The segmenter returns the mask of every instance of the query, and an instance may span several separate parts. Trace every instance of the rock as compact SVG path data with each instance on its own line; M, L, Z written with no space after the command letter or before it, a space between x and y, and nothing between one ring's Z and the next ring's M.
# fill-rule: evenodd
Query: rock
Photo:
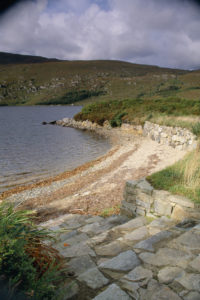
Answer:
M184 275L180 277L175 279L175 281L179 283L185 288L189 290L194 290L198 292L200 292L200 274L186 273Z
M175 205L175 206L171 215L171 218L178 221L181 221L190 216L189 215L189 214L183 207L179 205Z
M154 202L154 212L159 215L161 216L165 215L166 216L171 216L173 206L172 206L170 202L161 200L160 199L156 199Z
M142 217L138 217L134 219L133 219L126 223L115 227L115 228L112 229L113 232L120 234L126 233L138 228L144 226L147 222L146 218Z
M153 277L153 274L151 270L146 269L141 266L138 266L122 278L123 280L127 280L131 282L138 282L139 286L142 286L147 284L149 280Z
M104 219L102 217L98 216L94 216L89 218L84 222L88 224L99 222L102 222Z
M155 250L154 246L158 243L166 239L167 239L172 236L172 233L168 231L162 231L145 240L140 242L135 245L134 244L134 249L140 249L149 251L154 252Z
M168 202L169 201L173 203L180 204L178 205L190 208L195 208L195 206L194 202L193 202L187 198L179 195L174 195L170 194L168 198Z
M148 195L152 195L153 191L153 188L150 184L146 179L143 179L142 181L141 179L137 185L137 189L138 187L141 191L142 189L142 192L148 194Z
M105 263L102 263L98 266L102 269L108 269L110 270L122 272L129 271L140 264L140 262L135 252L134 252L130 250L124 252L113 258L106 261Z
M85 256L81 256L76 258L74 258L69 261L68 266L69 270L74 272L77 275L81 275L79 274L83 273L89 269L94 268L96 267L95 263L91 260L90 256L86 255Z
M108 239L109 235L109 231L106 231L98 235L91 238L90 241L87 242L87 244L93 247L94 246L100 244L104 242Z
M98 295L94 298L92 299L95 300L131 300L131 298L115 284L112 284L104 291Z
M123 215L124 215L131 218L134 217L136 217L136 204L134 204L127 202L123 200L122 202L121 200L120 214ZM132 199L131 200L132 202Z
M158 279L160 283L170 284L168 283L170 283L176 278L184 275L185 272L181 268L177 267L166 267L162 269L158 272Z
M106 245L102 245L101 247L101 245L96 247L95 250L96 254L102 256L113 256L117 255L121 252L125 250L125 246L121 243L119 242L121 241L114 241Z
M88 241L89 237L84 233L80 234L78 234L71 237L67 239L64 239L64 236L62 240L63 241L62 246L64 242L70 245L70 246L77 245L77 243L84 242Z
M72 283L68 283L61 288L61 292L64 294L65 294L63 298L62 299L62 300L66 300L71 299L71 298L76 296L79 292L79 288L76 282L70 282Z
M199 272L200 272L200 255L198 255L194 260L190 262L189 266L191 267L195 270Z
M170 219L165 216L163 216L151 222L148 226L149 231L151 235L155 235L156 234L162 230L167 229L173 225L174 223L174 221Z
M123 289L127 291L130 296L135 300L139 300L139 293L136 291L140 288L139 287L138 283L130 282L126 280L120 279L120 285Z
M93 268L81 274L78 278L79 281L83 282L89 287L93 289L101 288L103 286L107 284L108 284L109 280L105 277L103 275L97 268Z
M61 242L62 240L62 242L73 237L77 234L77 231L75 230L72 231L64 233L61 234L59 238Z
M153 195L152 195L155 200L160 199L162 201L166 201L167 197L171 194L167 191L161 190L154 190L153 193Z
M60 249L59 250L61 255L62 255L67 258L71 258L85 255L89 255L93 257L96 256L95 252L88 246L87 245L82 243L79 243L73 246Z
M183 234L173 241L181 247L179 248L184 248L192 250L200 250L200 234L199 234L194 231L191 231L191 230Z
M130 233L125 234L122 240L133 242L146 238L148 235L148 231L146 227L147 226L143 226L143 227L136 229Z
M160 248L156 254L155 254L144 252L146 253L141 253L139 256L141 260L145 263L156 266L179 266L183 268L186 268L187 265L192 256L187 253L180 250L168 248Z
M90 236L93 236L103 232L111 228L112 226L112 224L107 223L105 224L97 222L83 226L80 230L80 232L86 233Z
M192 291L194 292L191 292L182 299L186 300L199 300L200 298L200 293L196 292Z
M143 292L141 295L141 296L140 300L177 300L181 300L181 298L176 294L168 287L166 285L160 284L155 280L151 279L149 283L146 291L143 290Z

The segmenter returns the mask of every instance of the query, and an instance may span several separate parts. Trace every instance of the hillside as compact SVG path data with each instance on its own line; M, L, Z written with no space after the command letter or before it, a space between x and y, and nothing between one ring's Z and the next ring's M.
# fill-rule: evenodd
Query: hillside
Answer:
M38 56L25 55L0 52L0 64L6 65L9 64L23 64L36 63L51 62L60 61L54 58L50 59L44 57Z
M126 99L157 99L171 97L177 97L191 99L200 99L200 71L189 71L174 69L162 68L154 66L134 64L120 61L52 61L44 58L28 56L4 54L0 53L0 105L24 105L47 104L68 104L76 102L80 104L90 103L98 101L123 100Z

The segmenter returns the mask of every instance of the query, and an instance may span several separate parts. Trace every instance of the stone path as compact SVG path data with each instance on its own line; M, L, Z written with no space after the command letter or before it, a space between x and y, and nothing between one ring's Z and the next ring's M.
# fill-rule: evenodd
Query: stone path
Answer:
M57 241L52 245L66 258L68 275L66 275L65 281L66 296L62 299L87 300L91 299L100 300L124 300L128 299L141 300L200 300L200 222L193 220L186 220L181 223L176 224L170 219L163 217L154 220L143 217L139 217L130 220L124 216L116 215L105 218L99 216L83 215L76 215L69 214L39 225L49 228L57 234Z

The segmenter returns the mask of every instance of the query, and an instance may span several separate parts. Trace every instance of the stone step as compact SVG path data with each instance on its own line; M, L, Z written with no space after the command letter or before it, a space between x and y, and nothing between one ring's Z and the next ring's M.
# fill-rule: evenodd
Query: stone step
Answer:
M153 299L196 300L200 298L200 226L197 221L187 220L181 223L177 224L167 217L163 217L152 220L145 217L138 217L134 219L130 219L117 215L106 218L98 216L66 215L39 225L49 228L56 233L57 241L53 246L66 258L68 272L73 272L74 276L70 279L73 287L72 292L63 299L75 299L79 300L98 299L107 299L111 300L120 299L155 300ZM65 285L69 288L69 284Z

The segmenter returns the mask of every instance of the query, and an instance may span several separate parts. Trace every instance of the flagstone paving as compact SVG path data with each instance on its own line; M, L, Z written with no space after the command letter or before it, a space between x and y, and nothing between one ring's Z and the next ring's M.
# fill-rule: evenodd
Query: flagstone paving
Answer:
M123 216L113 216L106 218L95 216L85 216L68 214L40 225L49 228L57 235L57 241L52 245L65 257L67 266L66 278L62 278L65 282L66 295L63 300L71 299L72 300L124 300L128 299L139 300L200 300L200 221L196 220L186 220L180 224L176 224L165 216L150 222L147 217L139 217L130 220Z

